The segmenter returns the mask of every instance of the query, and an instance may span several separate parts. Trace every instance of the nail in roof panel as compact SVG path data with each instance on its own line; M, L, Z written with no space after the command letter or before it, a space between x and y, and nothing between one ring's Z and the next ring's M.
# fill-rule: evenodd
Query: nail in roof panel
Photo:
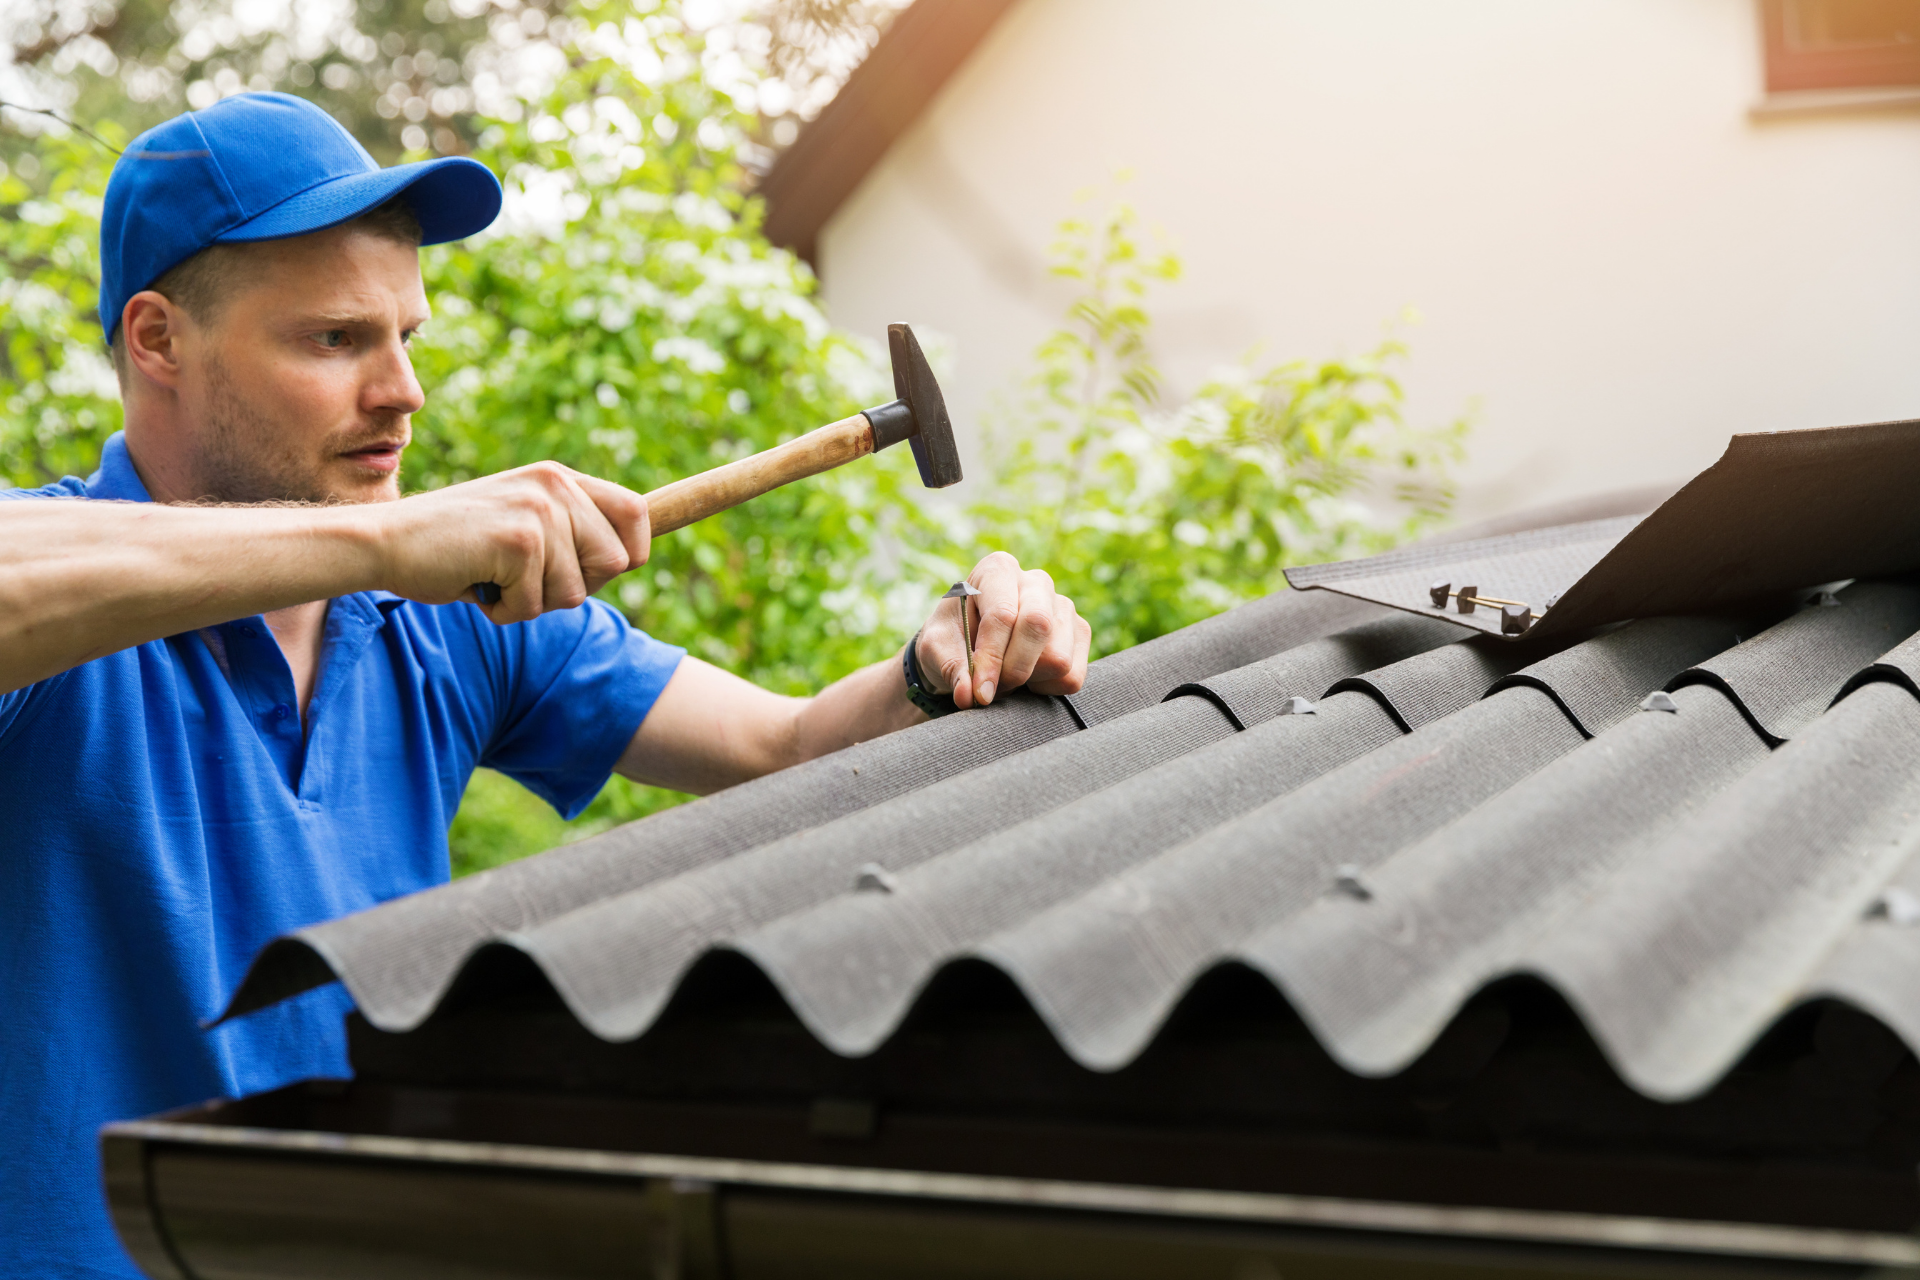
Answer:
M1070 719L1058 700L954 717L650 819L544 860L558 869L468 882L313 930L257 967L252 996L292 984L280 966L303 945L335 962L375 1025L404 1029L428 1015L476 945L504 942L533 960L588 1029L608 1040L644 1035L699 956L727 950L758 963L817 1038L841 1054L866 1054L891 1035L935 975L958 960L993 963L1012 977L1069 1055L1107 1070L1140 1056L1182 996L1219 963L1242 964L1273 981L1339 1062L1365 1074L1397 1071L1429 1047L1474 993L1510 974L1539 974L1565 994L1628 1083L1654 1097L1688 1097L1713 1081L1788 1008L1821 995L1856 1001L1910 1037L1920 1026L1920 949L1912 927L1868 910L1892 880L1920 880L1908 848L1920 830L1920 701L1908 677L1920 588L1863 582L1754 634L1750 619L1647 619L1579 641L1452 642L1430 620L1353 605L1262 607L1122 665ZM865 863L887 872L857 887Z
M1852 936L1899 927L1868 912L1885 885L1912 865L1920 843L1920 702L1894 684L1867 684L1623 864L1582 909L1543 937L1529 963L1568 992L1635 1085L1655 1096L1683 1098L1709 1086L1752 1033L1818 991L1850 997L1846 982L1818 976L1837 947Z
M1920 626L1920 596L1907 586L1888 583L1860 583L1845 592L1846 608L1839 608L1841 595L1822 591L1816 605L1786 619L1763 635L1697 665L1678 679L1676 685L1697 682L1717 683L1737 702L1772 744L1783 742L1826 710L1849 677L1875 661Z
M470 952L490 940L704 863L800 831L1149 705L1178 687L1383 617L1390 611L1346 598L1283 592L1092 663L1085 688L1071 699L1044 698L1016 692L977 712L935 720L736 787L571 846L564 856L526 860L290 935L269 945L256 960L222 1016L236 1016L337 978L378 1026L411 1025L431 1011Z
M1430 1044L1454 1009L1491 980L1510 972L1549 971L1579 1007L1590 1007L1586 987L1535 954L1536 946L1597 928L1591 896L1630 872L1635 850L1657 843L1691 812L1768 761L1768 742L1721 686L1695 684L1674 691L1675 711L1642 711L1544 768L1489 805L1395 855L1369 882L1374 895L1367 903L1329 897L1250 947L1262 969L1285 989L1343 1063L1376 1075L1401 1069ZM1753 687L1754 673L1792 666L1795 697L1830 702L1861 658L1857 641L1863 632L1884 642L1890 602L1910 611L1920 600L1912 590L1864 585L1845 593L1845 606L1806 609L1732 650L1736 684ZM1644 1061L1629 1038L1600 1032L1626 1074L1648 1092L1693 1091L1711 1079L1670 1080ZM1642 921L1657 908L1631 893L1621 900L1625 912ZM1603 932L1597 945L1609 956L1640 953ZM1721 1048L1715 1066L1724 1067L1745 1043ZM1647 994L1635 986L1628 1006L1643 1009ZM1656 856L1656 865L1671 868L1678 853ZM1668 894L1662 901L1695 904L1687 894ZM1680 839L1690 849L1704 843L1693 834Z
M902 797L587 906L512 936L514 944L539 960L561 994L589 1027L607 1039L628 1039L644 1030L662 1010L682 972L707 949L752 929L854 890L862 869L880 856L892 875L983 834L1000 830L1030 812L1046 811L1108 781L1118 781L1234 732L1218 708L1203 699L1183 698L1148 708ZM983 809L978 796L995 795L996 803Z
M1700 685L1677 692L1678 713L1643 712L1555 759L1499 797L1396 853L1370 876L1371 900L1362 903L1325 896L1297 918L1278 923L1248 948L1263 970L1282 986L1342 1063L1366 1074L1388 1074L1409 1064L1444 1027L1453 1010L1494 977L1525 969L1526 947L1556 908L1592 890L1633 844L1660 831L1678 810L1725 785L1766 757L1766 744L1720 690Z
M1266 799L1397 736L1399 729L1375 700L1357 692L1326 698L1315 713L1280 717L1180 758L1152 774L1102 790L905 872L891 893L839 894L809 911L774 922L735 945L771 974L807 1025L828 1045L847 1055L869 1052L897 1025L918 989L944 964L963 957L993 933L1059 901L1075 899L1145 856L1226 822Z
M1336 891L1342 866L1359 872L1356 888L1367 891L1374 864L1580 744L1584 737L1551 690L1578 689L1577 702L1637 701L1734 635L1728 621L1662 620L1638 623L1547 658L1521 673L1531 684L1500 684L1491 696L1358 760L1304 788L1117 878L1075 906L994 941L984 950L1016 975L1074 1055L1090 1065L1114 1067L1134 1058L1186 987L1212 962L1252 956L1250 941ZM1623 693L1599 693L1610 678Z

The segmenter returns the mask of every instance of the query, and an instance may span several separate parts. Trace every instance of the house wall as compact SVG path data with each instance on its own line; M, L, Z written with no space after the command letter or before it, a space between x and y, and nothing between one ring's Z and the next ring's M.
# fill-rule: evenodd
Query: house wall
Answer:
M832 319L862 334L904 317L951 340L951 367L943 382L969 457L980 415L1015 379L1067 296L1043 269L1052 230L1088 186L1111 191L1116 170L1132 169L1126 196L1179 247L1189 273L1158 300L1156 354L1178 388L1258 343L1271 357L1308 358L1365 351L1408 306L1418 309L1407 381L1413 420L1435 422L1477 404L1460 514L1471 518L1605 488L1683 477L1712 462L1731 433L1920 416L1920 113L1906 108L1762 118L1759 20L1753 0L1187 0L1022 0L824 229L819 257Z

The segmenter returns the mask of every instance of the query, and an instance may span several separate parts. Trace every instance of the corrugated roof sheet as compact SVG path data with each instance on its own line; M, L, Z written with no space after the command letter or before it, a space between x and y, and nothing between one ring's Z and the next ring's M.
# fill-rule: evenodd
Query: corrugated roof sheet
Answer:
M759 965L814 1036L842 1055L868 1054L897 1030L936 975L959 960L987 961L1015 981L1069 1055L1088 1068L1116 1069L1139 1056L1188 990L1224 962L1265 975L1350 1071L1385 1075L1413 1063L1477 992L1509 974L1536 975L1562 993L1627 1082L1654 1098L1690 1097L1709 1087L1789 1008L1825 996L1857 1006L1920 1046L1920 637L1920 587L1869 581L1768 617L1652 618L1585 635L1509 643L1327 593L1284 593L1097 664L1086 691L1072 699L1024 698L924 725L642 821L591 841L312 929L269 947L234 1000L236 1014L338 975L374 1027L404 1031L425 1021L476 952L495 945L524 952L588 1031L616 1042L645 1034L700 957L725 950ZM462 998L486 998L482 975Z

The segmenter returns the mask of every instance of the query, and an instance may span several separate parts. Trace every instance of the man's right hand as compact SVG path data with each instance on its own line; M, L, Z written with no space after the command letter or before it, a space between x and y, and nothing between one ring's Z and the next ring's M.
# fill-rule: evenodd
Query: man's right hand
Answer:
M495 582L503 595L484 611L495 623L511 623L579 604L611 578L647 560L650 530L643 496L548 462L397 501L330 507L208 507L61 499L0 500L0 695L108 653L215 624L368 589L382 589L432 605L473 598L473 583Z
M441 604L461 599L474 601L472 584L491 581L501 589L499 602L481 606L495 623L521 622L551 610L576 607L611 579L646 562L650 549L650 528L645 498L621 486L583 474L554 462L544 462L366 509L377 522L385 589L422 603Z

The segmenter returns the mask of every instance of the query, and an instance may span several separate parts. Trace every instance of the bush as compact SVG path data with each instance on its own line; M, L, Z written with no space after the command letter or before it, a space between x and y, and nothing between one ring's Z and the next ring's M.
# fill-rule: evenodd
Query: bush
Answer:
M1054 273L1080 286L1062 327L1040 344L1017 406L990 425L991 455L1002 460L988 494L971 512L984 541L1004 546L1025 564L1045 566L1063 583L1093 627L1097 653L1125 648L1284 587L1284 567L1370 554L1437 522L1452 504L1448 467L1461 454L1465 419L1430 429L1409 429L1402 417L1402 389L1393 371L1405 360L1405 347L1391 339L1356 360L1261 365L1252 358L1217 375L1182 405L1164 405L1161 377L1149 360L1149 288L1178 278L1181 266L1172 252L1143 249L1132 207L1118 202L1100 217L1063 222L1053 256ZM1359 496L1384 497L1391 516L1383 520Z
M101 446L122 421L118 391L97 317L99 221L101 202L113 156L98 144L71 134L43 139L46 190L37 194L17 172L0 171L0 334L0 484L25 487L46 484L69 474L86 474L96 466Z
M622 68L626 32L609 24L584 33L557 88L519 123L494 122L474 155L505 178L511 207L501 229L422 256L436 317L418 340L416 366L431 394L409 453L409 479L431 488L549 457L643 491L767 447L892 396L873 350L832 332L812 300L814 281L804 264L765 243L732 150L751 122L702 76L697 35L655 17L644 35L660 70L650 83ZM927 583L956 572L944 559L924 561L942 540L901 487L915 484L909 454L903 449L777 492L656 542L650 563L603 593L638 625L777 692L805 693L893 650L912 630L931 593L893 587L903 563ZM489 864L539 826L469 818L463 813L452 838L459 869ZM576 835L632 819L684 797L616 780L573 828Z

